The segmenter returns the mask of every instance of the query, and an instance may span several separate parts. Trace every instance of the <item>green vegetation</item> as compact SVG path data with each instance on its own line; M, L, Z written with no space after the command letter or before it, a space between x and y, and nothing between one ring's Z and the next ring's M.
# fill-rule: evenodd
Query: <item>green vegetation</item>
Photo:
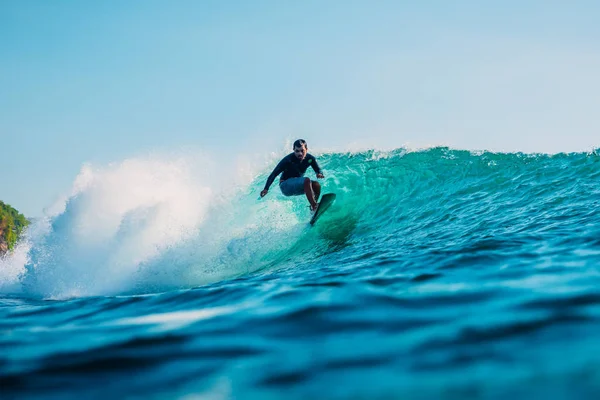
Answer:
M9 205L1 201L0 202L0 254L13 249L17 241L23 230L29 223L27 219L15 209Z

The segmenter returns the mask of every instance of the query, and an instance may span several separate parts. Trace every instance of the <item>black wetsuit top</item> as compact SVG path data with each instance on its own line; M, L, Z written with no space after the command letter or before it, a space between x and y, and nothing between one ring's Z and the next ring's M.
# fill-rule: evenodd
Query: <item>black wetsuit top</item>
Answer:
M281 179L282 181L291 178L303 176L310 165L317 174L322 172L315 157L307 153L305 157L301 162L294 153L290 153L280 161L268 178L264 188L267 191L276 177L283 172Z

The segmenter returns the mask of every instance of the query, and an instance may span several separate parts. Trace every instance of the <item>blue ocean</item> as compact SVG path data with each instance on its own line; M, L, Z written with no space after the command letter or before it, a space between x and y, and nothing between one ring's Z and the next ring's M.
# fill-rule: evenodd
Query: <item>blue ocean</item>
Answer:
M336 201L312 227L306 198L282 196L275 184L265 198L257 197L280 154L247 173L223 177L208 170L191 171L186 162L132 159L99 168L84 166L67 195L32 224L14 252L0 260L0 398L5 399L408 399L596 399L600 397L600 159L599 153L540 154L477 152L437 147L418 151L405 149L314 153L324 170L323 193L336 193Z

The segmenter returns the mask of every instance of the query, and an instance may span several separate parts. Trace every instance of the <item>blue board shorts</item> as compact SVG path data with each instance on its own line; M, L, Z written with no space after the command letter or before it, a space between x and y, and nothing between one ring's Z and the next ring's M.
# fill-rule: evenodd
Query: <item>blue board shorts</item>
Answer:
M304 182L307 177L296 177L294 178L290 178L280 182L279 186L282 193L286 196L290 196L301 195L305 193L304 188Z

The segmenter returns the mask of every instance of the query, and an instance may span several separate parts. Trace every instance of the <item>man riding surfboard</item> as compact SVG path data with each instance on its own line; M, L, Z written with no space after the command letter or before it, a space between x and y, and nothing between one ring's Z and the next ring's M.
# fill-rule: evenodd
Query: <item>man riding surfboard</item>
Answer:
M321 188L319 182L310 180L310 178L303 176L309 166L315 171L317 178L325 178L319 166L315 157L307 152L308 148L305 140L299 139L293 143L293 153L289 154L280 161L269 176L263 190L261 191L260 196L263 197L267 194L270 187L273 182L278 175L282 174L279 184L281 192L286 196L293 196L305 194L310 204L311 211L317 210L317 202L320 196Z

